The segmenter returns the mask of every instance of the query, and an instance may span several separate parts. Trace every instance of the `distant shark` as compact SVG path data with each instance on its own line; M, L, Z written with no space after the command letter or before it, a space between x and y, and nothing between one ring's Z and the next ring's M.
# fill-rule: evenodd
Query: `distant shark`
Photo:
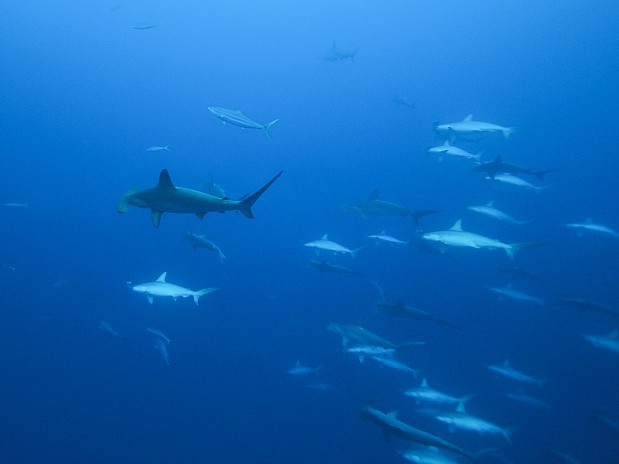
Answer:
M347 50L341 49L337 47L335 41L334 41L331 48L322 58L322 60L331 62L335 61L342 60L349 58L354 62L354 58L359 49L351 50Z
M166 282L166 278L167 272L163 272L156 281L132 285L130 281L128 284L132 290L138 293L145 294L150 304L153 304L153 300L155 296L160 297L171 297L175 300L180 297L183 298L192 297L196 305L198 304L201 297L207 294L218 290L218 288L206 288L196 291L174 284Z
M435 123L434 128L436 132L448 135L453 143L458 136L471 139L478 139L489 133L501 132L506 139L516 130L514 128L501 126L496 124L472 120L474 115L470 114L461 121L457 122L443 124Z
M431 314L413 307L407 305L401 300L394 304L383 302L376 303L377 309L394 318L406 318L416 320L426 320L434 322L442 326L460 329L460 328L448 321L434 316Z
M361 409L361 416L368 419L383 429L383 433L385 440L389 440L393 436L397 436L408 441L429 447L439 448L445 450L458 454L467 458L473 462L477 462L471 455L455 445L437 436L413 427L398 419L396 411L385 413L374 408L367 402Z
M117 208L118 213L125 213L129 205L150 209L152 222L155 227L159 227L161 216L164 212L194 214L201 220L208 212L216 212L239 211L248 218L254 218L251 208L261 195L282 175L282 170L262 187L254 193L241 200L231 200L227 198L220 198L195 190L174 186L167 169L163 169L160 174L158 184L154 187L146 189L131 189L125 193L119 202Z
M440 212L436 210L411 210L404 206L391 202L379 199L379 190L375 189L367 199L346 205L342 207L343 211L359 213L365 219L369 216L411 216L416 225L420 218L427 215Z
M361 273L345 267L329 263L324 260L320 261L314 260L310 260L309 265L322 273L327 272L355 275L356 276L363 277L365 276Z
M463 247L467 247L479 249L503 249L509 258L513 260L515 251L525 248L544 245L541 243L516 243L508 244L492 238L469 232L463 231L460 219L448 230L423 233L422 239L434 242L438 242L446 246Z
M500 154L494 160L479 164L473 168L474 171L487 173L493 180L497 174L503 174L507 173L512 174L522 174L534 176L541 180L545 174L552 172L554 170L534 170L529 168L506 162L503 162Z

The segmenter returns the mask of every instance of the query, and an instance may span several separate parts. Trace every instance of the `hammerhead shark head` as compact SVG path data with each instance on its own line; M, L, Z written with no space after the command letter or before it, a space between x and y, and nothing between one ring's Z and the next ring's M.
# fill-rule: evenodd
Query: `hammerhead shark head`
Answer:
M261 195L282 175L283 171L281 171L262 187L254 193L241 200L231 200L226 197L221 198L195 190L174 186L167 169L163 169L160 173L158 184L154 187L146 189L131 189L125 193L119 202L117 208L118 213L125 213L129 205L150 209L152 222L155 227L159 227L163 212L195 214L200 220L209 212L239 211L250 220L254 218L251 208Z

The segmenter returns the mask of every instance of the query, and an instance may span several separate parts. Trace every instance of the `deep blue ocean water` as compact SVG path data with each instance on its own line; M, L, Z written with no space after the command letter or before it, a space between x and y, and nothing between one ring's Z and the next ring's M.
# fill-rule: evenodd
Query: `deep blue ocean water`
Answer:
M592 346L583 335L603 335L619 328L619 317L565 308L559 298L583 299L619 310L619 238L594 231L581 236L563 224L593 220L618 231L619 4L615 2L417 1L355 2L7 1L0 4L0 150L2 161L0 251L0 461L8 463L278 463L407 462L396 452L410 447L401 439L384 440L380 428L358 416L368 398L381 411L398 410L401 420L446 439L471 452L492 448L477 459L482 463L619 463L619 432L601 421L600 416L619 419L619 353ZM198 189L212 177L234 200L259 188L281 169L284 173L254 206L254 221L239 214L163 215L160 228L152 227L149 211L133 207L121 216L115 206L127 188L155 186L161 169L167 168L175 185ZM458 140L454 143L490 162L495 156L535 169L555 170L533 184L549 187L538 194L484 179L471 161L427 154L427 147L444 143L432 124L460 121L471 112L475 119L517 128L509 140L495 133L479 141ZM418 385L424 376L434 388L459 396L475 393L466 410L514 431L511 445L501 436L454 431L426 414L401 391ZM464 229L508 242L545 242L545 246L519 251L512 263L503 251L449 248L447 257L367 239L381 231L412 242L424 232L447 229L461 217ZM419 378L346 354L337 335L325 329L330 323L359 324L395 342L423 341L427 344L403 352L400 360L419 370ZM392 320L374 308L381 295L365 278L318 272L307 264L314 258L360 271L379 286L388 302L402 301L459 325L458 331L425 321ZM376 188L381 198L415 209L441 210L416 224L408 217L368 217L342 211L342 206L365 199ZM152 306L125 283L151 282L166 270L168 281L193 289L221 287L195 305L190 299L156 298ZM519 390L519 382L495 376L486 366L509 360L518 369L546 381L543 387L524 386L524 391L549 404L547 409L510 401L503 392ZM239 110L262 124L277 118L269 141L261 131L224 125L208 111L209 105ZM519 227L476 214L466 208L494 200L496 207L530 223ZM360 251L356 256L315 253L304 244L323 236ZM489 289L508 285L544 300L541 306L498 296ZM201 233L221 247L225 261L204 249L193 250L184 233ZM160 329L171 339L167 366L148 327ZM333 44L344 50L358 50L353 60L323 61ZM320 368L319 375L295 376L286 372L297 363ZM510 277L501 268L523 268L542 279ZM109 323L119 338L99 329L100 320ZM416 104L412 108L392 102L395 95ZM170 151L145 152L149 146L168 146Z

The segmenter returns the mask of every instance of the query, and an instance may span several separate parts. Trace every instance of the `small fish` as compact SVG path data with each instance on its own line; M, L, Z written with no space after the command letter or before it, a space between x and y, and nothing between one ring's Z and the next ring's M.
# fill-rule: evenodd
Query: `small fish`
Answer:
M228 123L242 128L257 129L263 130L268 139L271 140L269 129L280 120L276 119L266 124L259 123L247 117L239 110L234 110L218 107L208 107L208 110L225 124Z
M166 151L170 152L169 145L164 146L160 146L154 145L156 146L152 146L145 149L146 152L151 152Z
M2 205L6 207L17 208L26 208L30 205L27 203L8 202L6 203L5 203Z
M132 26L133 29L138 30L146 30L154 28L156 28L160 25L156 24L152 24L146 23L148 24L139 24Z

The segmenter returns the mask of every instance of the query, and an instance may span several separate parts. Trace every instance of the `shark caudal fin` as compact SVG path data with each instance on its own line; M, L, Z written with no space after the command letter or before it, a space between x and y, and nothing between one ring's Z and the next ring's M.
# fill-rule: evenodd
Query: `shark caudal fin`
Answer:
M269 140L271 140L271 136L270 135L269 130L273 125L279 121L279 119L276 119L272 121L263 126L263 131L264 129L265 134Z
M510 128L505 128L501 130L501 131L506 139L508 139L510 135L516 131L516 128L512 127L508 127Z
M215 291L219 289L218 287L213 287L215 288L206 288L199 290L198 290L192 295L194 300L195 304L198 305L200 297L201 297L207 294Z
M117 206L117 212L120 213L124 213L127 211L128 207L131 203L130 202L131 197L141 190L137 188L133 188L125 192L125 193L119 201L118 205Z
M525 243L517 243L511 244L505 248L506 253L509 258L513 260L515 251L530 248L544 246L547 244L543 242L527 242Z
M282 175L283 171L281 171L256 192L250 195L241 201L238 209L245 216L250 219L254 218L251 208L253 205L264 192Z

